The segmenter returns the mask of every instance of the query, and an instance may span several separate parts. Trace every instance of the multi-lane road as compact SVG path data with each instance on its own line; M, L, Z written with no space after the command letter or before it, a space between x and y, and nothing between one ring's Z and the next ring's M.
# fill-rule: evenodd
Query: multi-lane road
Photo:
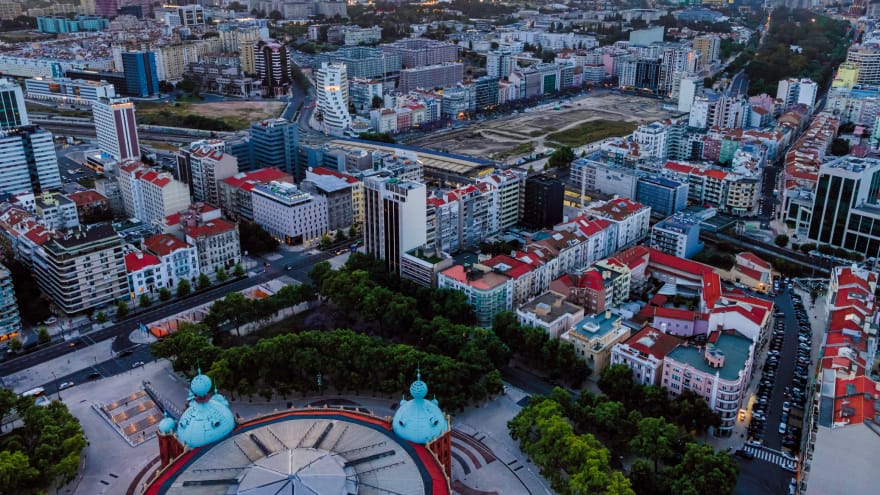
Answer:
M125 335L138 328L140 322L147 323L171 316L222 297L231 292L243 290L283 275L287 275L297 280L306 281L309 271L314 264L332 257L334 253L326 252L312 255L307 252L290 253L285 251L279 259L272 261L267 269L254 275L203 291L194 294L185 299L169 303L132 315L113 325L87 334L79 339L74 347L68 342L59 342L0 363L0 376L5 376L28 368L63 355L69 354L99 342ZM262 266L255 270L263 270Z

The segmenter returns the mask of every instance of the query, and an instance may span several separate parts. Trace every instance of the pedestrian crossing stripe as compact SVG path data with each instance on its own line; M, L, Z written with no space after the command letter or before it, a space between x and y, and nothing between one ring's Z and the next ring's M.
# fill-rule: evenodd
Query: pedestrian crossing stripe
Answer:
M776 451L765 448L760 448L750 445L746 445L744 449L747 452L755 456L755 458L778 465L784 468L791 470L796 469L796 461Z

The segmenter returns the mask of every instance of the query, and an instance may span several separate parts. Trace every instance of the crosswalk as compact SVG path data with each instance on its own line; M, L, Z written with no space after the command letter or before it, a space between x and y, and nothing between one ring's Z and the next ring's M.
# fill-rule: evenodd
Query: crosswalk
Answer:
M785 455L778 451L761 446L747 445L744 448L745 451L755 456L755 458L778 465L788 470L792 471L796 470L797 466L796 460Z

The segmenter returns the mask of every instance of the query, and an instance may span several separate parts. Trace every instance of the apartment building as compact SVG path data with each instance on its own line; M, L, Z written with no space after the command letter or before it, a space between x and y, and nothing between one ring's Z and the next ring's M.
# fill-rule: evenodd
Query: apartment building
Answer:
M428 89L453 87L462 82L464 73L464 67L462 63L456 62L446 62L446 63L402 69L399 77L398 90L405 92L418 89Z
M141 162L133 161L119 166L118 173L118 178L122 199L126 214L149 223L185 209L189 206L190 202L189 188L183 183L174 179L170 173L156 171Z
M491 270L486 267L476 266L466 267L462 265L454 265L439 273L437 277L437 289L448 289L462 292L465 296L470 307L474 310L477 325L489 328L496 314L512 309L514 297L514 280L511 276Z
M636 244L647 237L650 232L650 224L651 208L635 201L625 198L621 198L608 201L604 203L591 205L587 208L587 212L594 217L602 218L610 222L617 235L616 249L621 250Z
M404 68L413 68L441 64L447 62L457 62L459 58L459 46L453 43L422 38L405 38L395 42L381 45L379 47L383 53L396 55Z
M335 188L344 189L342 182L346 184L349 189L351 217L352 224L359 228L362 226L364 218L364 191L363 182L351 175L340 172L324 167L310 168L306 173L306 181L322 181L321 177L329 177L333 179L330 188ZM334 221L334 213L330 213L329 222L332 230L334 225L344 225L345 219L347 215L345 206L340 204L340 214L343 217Z
M193 284L199 275L199 258L197 249L178 238L164 233L145 238L142 242L142 248L144 255L151 255L159 261L158 271L167 288L171 289L176 287L182 279Z
M237 225L222 218L219 209L203 203L193 203L185 210L168 216L163 219L153 222L162 232L174 235L182 239L189 245L195 247L198 254L198 264L200 273L214 274L218 268L230 269L236 264L241 262L241 253L239 239L239 233Z
M699 239L700 229L699 220L691 216L679 214L665 219L651 227L650 246L653 248L673 256L681 258L691 258L702 250L703 246Z
M557 339L573 325L584 318L584 308L567 301L566 295L548 291L520 306L516 310L517 319L521 325L543 329L551 339Z
M55 306L66 314L75 314L112 303L126 296L128 292L122 240L109 224L97 224L92 226L64 231L50 239L34 252L33 269L41 291L46 294Z
M590 369L592 377L598 377L605 368L610 363L611 351L614 345L627 339L630 335L630 329L622 324L621 316L613 314L609 309L602 313L586 316L575 324L561 336L561 340L569 342L574 346L577 355L586 362Z
M187 182L194 201L205 202L214 205L220 205L219 183L223 180L238 174L238 161L236 157L218 150L202 147L192 152L190 159L189 176L183 182Z
M225 216L234 220L254 221L253 204L253 189L256 185L267 184L273 181L284 182L293 182L293 178L281 170L273 168L264 168L248 172L240 172L231 177L226 178L218 182L218 186L220 198L219 206Z
M610 365L620 364L632 369L633 379L638 384L660 387L664 360L667 354L684 343L684 340L665 333L650 326L646 326L623 342L618 343L613 346L611 352Z
M75 228L79 226L79 219L76 204L70 199L58 193L51 193L47 192L35 197L35 212L45 228L51 231Z
M660 383L673 398L687 389L706 399L708 407L720 416L721 424L716 432L716 436L728 436L732 434L739 410L743 405L753 364L754 344L752 340L742 336L733 331L716 331L711 332L704 348L691 345L679 345L667 354L663 362L663 372Z
M158 293L159 289L168 287L165 279L160 260L155 256L138 251L132 251L125 255L125 263L130 302L132 304L137 304L139 299L143 295L152 296Z
M316 72L317 112L321 117L325 133L335 136L342 136L351 127L351 117L349 113L349 98L347 69L345 65L340 63L324 63Z
M0 342L18 336L22 330L22 326L15 294L12 277L10 271L4 266L0 264Z
M93 103L92 107L99 149L117 160L140 159L140 150L134 104L127 98L100 98Z
M27 125L0 132L0 175L3 179L0 183L0 192L12 194L41 192L60 188L62 184L52 134L47 131L36 126Z
M367 253L385 261L390 271L399 273L400 261L403 254L413 249L423 246L426 242L426 188L424 184L400 179L389 174L385 173L364 178L364 244Z

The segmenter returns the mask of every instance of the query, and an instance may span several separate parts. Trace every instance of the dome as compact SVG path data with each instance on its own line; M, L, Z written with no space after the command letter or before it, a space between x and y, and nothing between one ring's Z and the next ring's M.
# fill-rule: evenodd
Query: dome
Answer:
M447 432L449 428L446 417L435 400L425 400L428 388L425 382L421 381L420 374L417 380L411 384L410 391L413 399L408 401L402 400L400 405L393 418L392 429L397 435L408 441L419 444L425 444Z
M167 435L173 432L176 425L176 422L170 417L166 415L158 424L158 432L163 435Z
M200 373L194 377L191 383L190 390L193 396L198 397L202 397L206 395L211 392L212 388L212 383L211 379L207 376Z
M190 388L191 396L186 407L177 424L177 439L190 448L200 447L221 440L234 430L236 424L234 416L226 399L215 391L212 395L212 380L207 376L200 373L192 380Z

